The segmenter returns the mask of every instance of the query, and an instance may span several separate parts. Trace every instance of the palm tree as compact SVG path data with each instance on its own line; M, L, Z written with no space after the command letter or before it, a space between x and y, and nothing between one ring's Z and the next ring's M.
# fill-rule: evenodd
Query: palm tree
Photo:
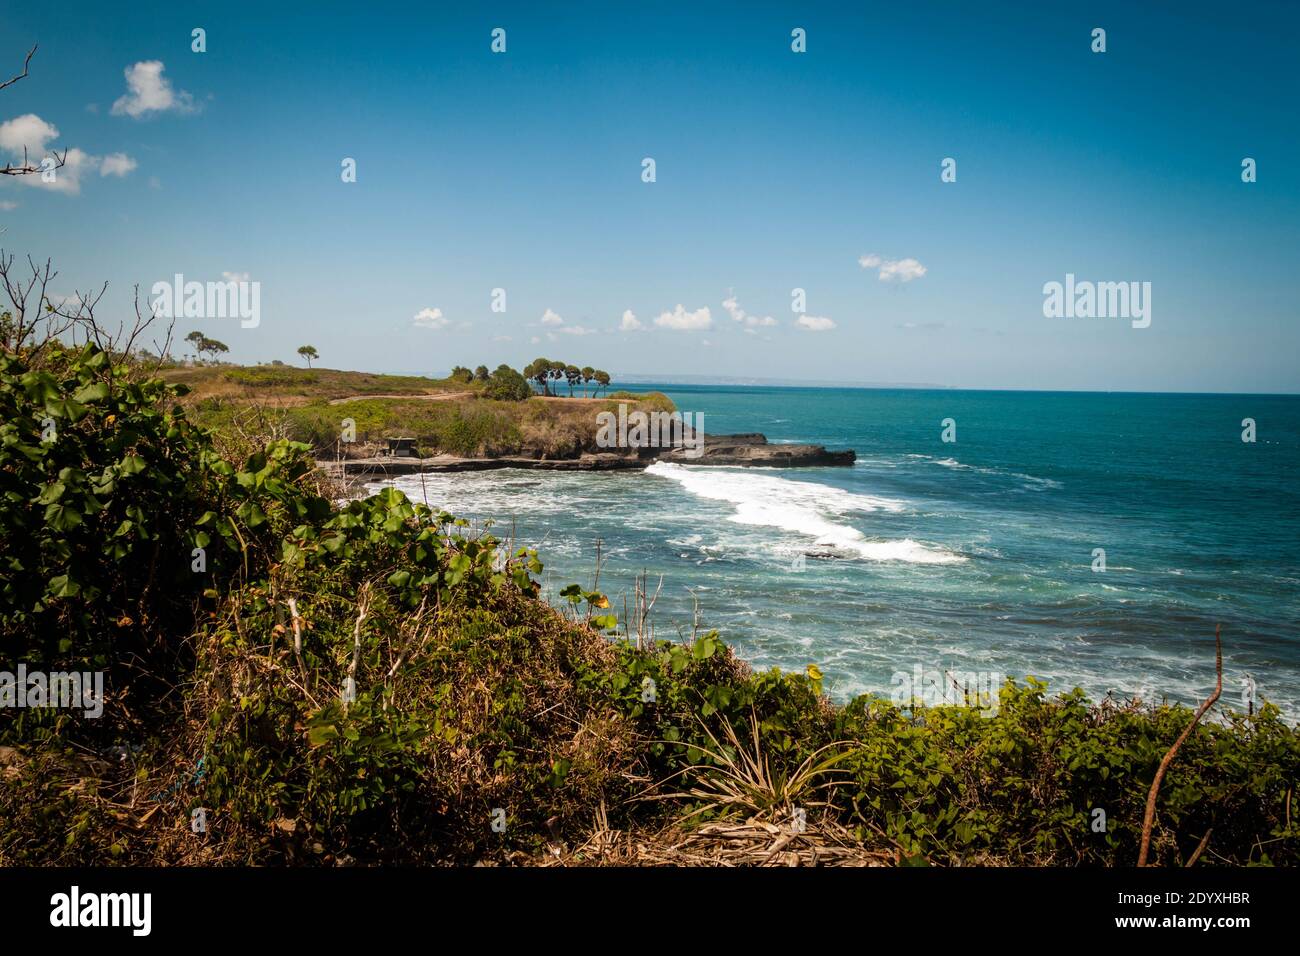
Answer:
M311 361L319 357L317 350L312 345L305 345L297 348L297 353L306 360L308 367L311 368Z
M582 380L584 388L584 398L587 394L587 384L594 380L594 368L587 366L581 369Z

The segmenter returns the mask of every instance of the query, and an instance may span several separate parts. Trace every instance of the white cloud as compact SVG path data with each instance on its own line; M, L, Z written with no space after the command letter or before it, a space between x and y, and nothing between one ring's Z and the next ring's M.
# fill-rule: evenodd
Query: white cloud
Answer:
M12 211L18 207L18 203L6 200L4 201L0 201L0 211Z
M173 111L183 113L191 113L197 111L192 95L183 90L178 93L173 88L169 79L163 76L165 66L160 60L138 62L124 69L128 92L115 101L111 110L112 115L127 115L137 119L151 113Z
M496 342L508 342L512 341L512 337L508 335L497 334L491 337L491 341Z
M78 148L68 148L62 165L52 169L54 180L47 183L40 172L18 177L25 184L71 195L79 195L82 175L98 170L101 176L125 176L137 167L136 160L123 153L115 153L103 158L91 155ZM8 153L14 164L28 163L39 168L43 159L50 155L50 144L60 136L57 127L34 114L26 114L0 124L0 149Z
M223 271L221 276L228 282L248 282L250 279L250 274L247 272L235 272Z
M770 316L761 317L748 314L744 309L740 307L736 298L733 294L723 301L723 307L734 321L744 324L747 331L751 331L756 327L770 327L778 325L777 320Z
M620 325L620 331L629 331L642 330L644 326L636 317L632 310L628 309L623 313Z
M530 344L539 344L541 340L538 336L532 336L530 340Z
M424 308L413 317L413 323L418 327L434 329L441 329L450 324L450 320L444 317L440 308Z
M0 124L0 148L16 154L20 157L24 148L28 150L30 160L38 160L47 150L47 145L59 135L57 128L34 114L26 114Z
M557 332L562 334L582 336L583 335L596 334L596 330L586 328L580 325L569 326L564 324L564 319L548 307L541 318L541 323L552 330L547 332L548 341L558 341L555 334Z
M111 154L103 158L100 167L100 176L107 176L111 175L121 177L126 175L136 169L139 164L131 157L121 152Z
M927 272L927 268L914 258L906 258L899 260L886 259L873 253L860 257L859 262L861 267L865 269L877 269L879 280L887 282L896 280L905 283L924 276Z
M800 316L794 323L799 327L807 331L814 332L828 331L837 327L835 322L829 318L825 317L812 316L804 314Z
M663 312L654 321L656 326L669 329L695 331L710 329L713 321L708 307L703 307L693 312L687 312L682 304L678 304L673 312Z

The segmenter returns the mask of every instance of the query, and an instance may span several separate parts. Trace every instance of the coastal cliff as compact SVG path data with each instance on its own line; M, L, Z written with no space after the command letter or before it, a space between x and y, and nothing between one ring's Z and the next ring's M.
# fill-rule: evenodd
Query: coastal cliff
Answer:
M509 468L541 470L594 471L642 469L657 461L706 466L793 467L851 466L857 457L853 450L833 451L814 444L770 444L764 435L757 433L732 435L706 435L698 454L693 456L684 448L646 448L621 451L582 452L572 457L554 458L520 456L472 457L441 454L427 457L392 457L384 455L318 462L325 471L338 475L384 477L421 473L479 471Z

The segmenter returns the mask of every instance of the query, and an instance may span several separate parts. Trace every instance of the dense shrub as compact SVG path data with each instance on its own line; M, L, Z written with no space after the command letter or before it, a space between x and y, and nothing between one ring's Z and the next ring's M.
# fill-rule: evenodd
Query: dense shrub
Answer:
M158 380L132 381L125 366L110 364L107 354L90 346L49 354L40 368L29 368L14 354L0 355L0 607L0 635L6 658L23 660L47 670L66 664L98 668L136 653L151 656L168 634L188 633L188 601L202 590L200 578L191 572L191 550L197 546L194 522L202 513L210 466L205 435L189 424L174 403L184 390Z
M502 401L523 401L529 398L533 393L529 384L519 372L507 365L502 364L489 376L483 393L486 398Z

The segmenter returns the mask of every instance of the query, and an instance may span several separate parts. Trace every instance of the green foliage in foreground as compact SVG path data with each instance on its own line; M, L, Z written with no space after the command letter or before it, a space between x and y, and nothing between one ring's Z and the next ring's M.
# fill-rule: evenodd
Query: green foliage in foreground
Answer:
M134 382L90 348L53 355L36 371L7 356L0 367L0 495L1 665L46 669L108 669L108 708L100 722L66 711L0 711L0 863L210 863L471 862L518 852L531 859L557 841L580 843L602 811L611 827L651 832L684 815L758 817L782 826L796 807L806 809L810 826L835 824L906 862L1131 865L1136 859L1143 806L1156 765L1192 716L1186 708L1091 705L1077 692L1050 699L1042 683L1006 684L994 715L956 706L910 711L868 696L835 708L821 694L820 671L751 673L711 631L688 644L637 645L616 633L606 597L576 586L564 589L567 617L538 599L539 559L390 491L337 507L318 486L305 445L279 441L231 463L167 401L176 394L155 381ZM1208 832L1202 863L1296 863L1300 841L1291 807L1300 767L1300 737L1267 705L1260 714L1199 726L1182 748L1162 787L1152 855L1162 865L1184 864ZM751 718L766 781L735 773ZM190 810L208 809L208 833L189 833ZM208 553L206 571L190 569L194 546ZM57 439L41 443L44 418L57 422ZM1106 811L1106 832L1093 832L1095 809Z

